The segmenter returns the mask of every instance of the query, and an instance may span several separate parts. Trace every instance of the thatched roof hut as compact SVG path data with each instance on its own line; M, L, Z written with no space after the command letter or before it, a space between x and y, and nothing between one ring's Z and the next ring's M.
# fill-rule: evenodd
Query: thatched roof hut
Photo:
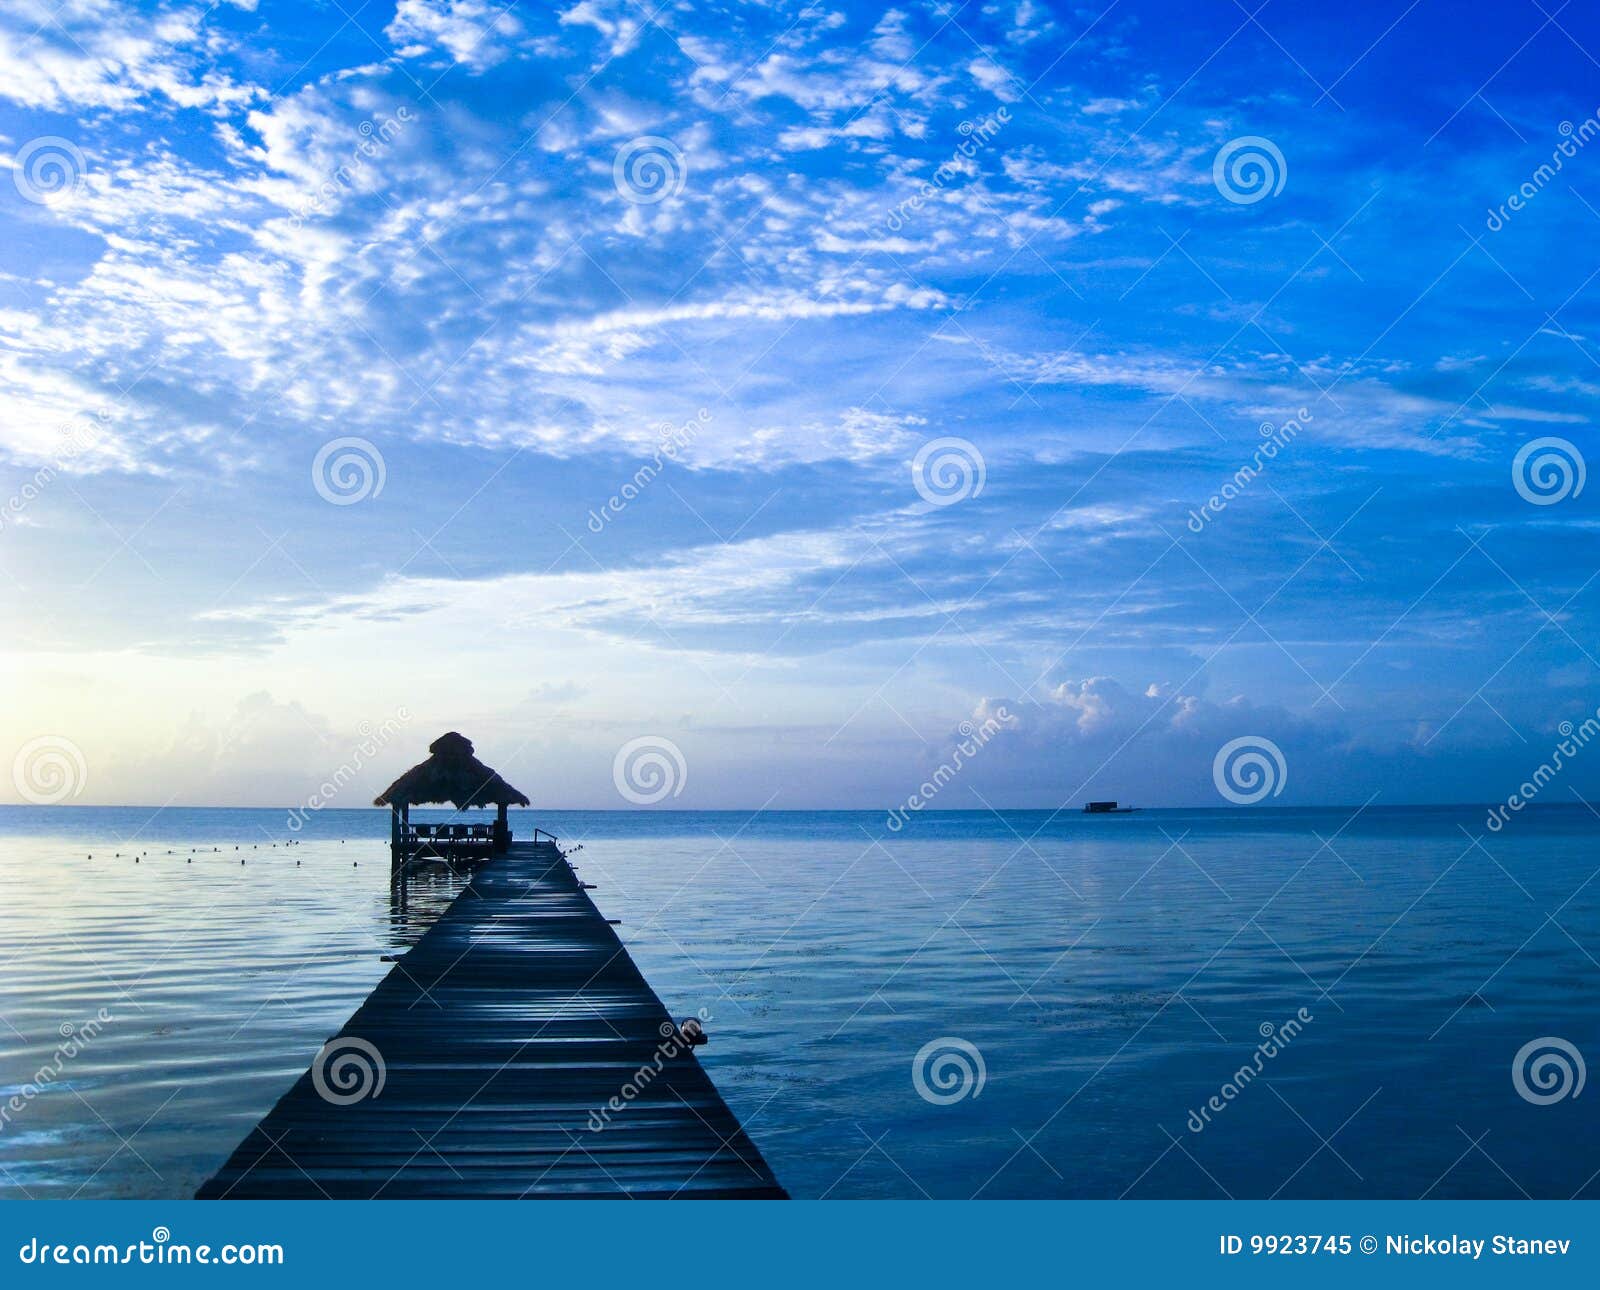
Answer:
M374 800L374 805L405 809L413 805L429 803L449 803L458 808L497 806L503 810L507 805L530 806L528 797L506 782L498 773L475 758L473 744L459 733L449 732L430 744L431 757L403 774Z

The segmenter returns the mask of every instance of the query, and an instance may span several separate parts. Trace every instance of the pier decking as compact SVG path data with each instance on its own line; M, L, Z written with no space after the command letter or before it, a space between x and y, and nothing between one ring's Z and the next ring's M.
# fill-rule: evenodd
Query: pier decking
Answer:
M346 1023L339 1036L364 1042L382 1058L383 1078L378 1093L343 1104L338 1067L313 1064L197 1194L201 1198L381 1198L722 1197L783 1198L783 1190L693 1054L675 1043L673 1021L554 844L519 842L488 863Z

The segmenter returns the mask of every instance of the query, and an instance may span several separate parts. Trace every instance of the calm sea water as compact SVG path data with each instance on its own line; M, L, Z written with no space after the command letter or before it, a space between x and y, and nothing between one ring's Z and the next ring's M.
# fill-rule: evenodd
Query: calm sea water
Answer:
M538 813L531 818L560 835L649 980L675 1013L709 1012L703 1061L795 1196L1308 1197L1600 1196L1600 1088L1575 1096L1577 1062L1513 1063L1530 1040L1558 1038L1591 1062L1600 1057L1600 817L1577 805L1528 810L1501 833L1484 835L1482 809L1153 811L1107 819L1042 813L926 813L892 834L881 815L848 813ZM379 957L412 942L455 892L447 877L413 881L406 910L390 904L384 814L325 810L294 836L282 811L0 808L0 957L0 1195L183 1197L213 1170L388 969Z

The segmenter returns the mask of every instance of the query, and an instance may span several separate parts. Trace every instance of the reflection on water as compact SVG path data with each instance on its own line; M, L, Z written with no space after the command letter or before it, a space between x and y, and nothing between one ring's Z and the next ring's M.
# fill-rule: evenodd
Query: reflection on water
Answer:
M0 1195L50 1196L187 1196L302 1070L389 967L380 958L413 945L465 881L437 865L410 878L402 903L390 890L386 849L368 839L283 842L216 841L216 832L188 833L181 813L169 813L163 834L126 844L119 834L4 837L5 902L0 918L5 964L0 993L0 1096L9 1099L0 1128Z
M703 1059L785 1184L798 1196L1410 1196L1595 1195L1600 1159L1600 1097L1535 1104L1518 1095L1511 1062L1528 1041L1553 1034L1600 1061L1600 897L1594 816L1577 808L1531 812L1477 846L1481 811L1155 812L1112 819L929 812L889 835L880 816L846 814L550 813L538 821L585 849L575 858L648 978L675 1014L709 1013ZM461 881L438 869L413 879L403 908L391 901L382 813L325 811L292 839L275 812L38 810L0 808L1 949L0 1112L0 1195L175 1196L190 1194L306 1066L310 1058L455 893Z

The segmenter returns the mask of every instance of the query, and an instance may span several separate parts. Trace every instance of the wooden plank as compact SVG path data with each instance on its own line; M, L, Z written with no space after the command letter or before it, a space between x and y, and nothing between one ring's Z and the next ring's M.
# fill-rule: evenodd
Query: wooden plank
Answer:
M415 947L401 958L321 1055L196 1195L201 1198L373 1198L724 1197L783 1198L785 1193L691 1051L676 1042L673 1021L553 843L514 843L509 852L486 864ZM382 1086L372 1076L378 1065L352 1041L361 1041L382 1058ZM335 1058L342 1051L357 1059L343 1069Z

